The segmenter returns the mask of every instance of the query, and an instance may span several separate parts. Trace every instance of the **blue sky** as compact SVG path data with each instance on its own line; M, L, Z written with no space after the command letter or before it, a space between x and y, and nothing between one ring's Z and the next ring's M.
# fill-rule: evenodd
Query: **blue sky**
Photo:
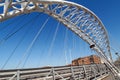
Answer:
M49 65L51 66L64 65L66 64L66 60L65 53L66 52L67 59L67 63L71 63L71 59L73 59L84 56L94 54L94 52L89 49L89 45L87 44L70 31L66 29L64 25L60 24L56 35L57 35L53 45L50 53L50 48L54 33L55 33L57 25L58 25L58 21L57 21L51 17L50 18L44 29L42 31L32 48L28 54L28 60L27 57L24 58L19 68L32 67L46 66ZM1 23L0 24L0 68L5 68L3 69L10 68L16 68L16 67L21 59L21 58L25 52L29 45L40 28L49 16L45 14L41 13L34 12L26 15L21 15L3 22ZM116 51L120 51L120 42L119 44L120 38L119 39L120 30L120 5L119 6L120 1L118 0L74 0L70 0L68 1L72 1L82 5L90 9L91 10L101 19L107 30L109 35L111 45ZM23 27L23 28L13 36L11 37L7 40L1 43L1 40L7 35L15 31L21 27L22 25ZM12 54L13 52L13 54L9 60L8 62L7 61L8 57ZM67 35L66 39L66 43L65 40L65 34ZM116 59L116 57L117 56L113 55L114 59ZM5 61L7 64L4 67ZM38 18L36 20L36 14ZM112 51L111 49L112 53L114 53L113 49Z

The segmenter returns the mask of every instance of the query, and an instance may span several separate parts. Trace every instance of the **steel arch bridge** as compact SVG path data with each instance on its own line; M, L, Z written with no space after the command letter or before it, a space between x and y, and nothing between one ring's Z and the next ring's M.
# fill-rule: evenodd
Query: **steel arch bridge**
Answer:
M63 24L77 35L90 45L90 49L91 48L96 51L103 60L114 73L118 74L119 72L119 71L110 60L112 60L112 58L110 50L110 46L107 32L103 24L97 16L91 11L83 6L72 2L59 0L60 1L50 0L1 0L0 3L0 21L3 21L10 18L17 16L21 14L25 14L33 12L42 12L47 14L51 16L62 23Z

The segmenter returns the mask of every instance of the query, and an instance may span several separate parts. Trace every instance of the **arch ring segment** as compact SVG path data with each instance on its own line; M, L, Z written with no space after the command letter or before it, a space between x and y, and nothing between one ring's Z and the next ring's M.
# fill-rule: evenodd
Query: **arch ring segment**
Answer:
M109 60L109 56L111 59L111 56L109 42L108 36L106 30L104 26L100 20L93 12L86 8L78 4L72 2L64 1L45 0L13 0L15 1L9 0L5 0L7 1L3 1L0 5L0 8L4 8L0 15L0 21L4 21L5 20L21 14L25 14L33 12L43 12L53 17L62 23L68 28L81 38L90 45L96 45L93 48L105 61L106 62L110 65L115 67ZM115 70L113 71L119 71L115 68L114 68Z

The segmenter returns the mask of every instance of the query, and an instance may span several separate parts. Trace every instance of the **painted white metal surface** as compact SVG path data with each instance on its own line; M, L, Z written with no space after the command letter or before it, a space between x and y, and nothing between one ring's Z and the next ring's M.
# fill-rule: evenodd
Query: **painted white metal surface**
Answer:
M17 16L21 14L26 14L32 12L42 12L47 14L53 17L57 20L64 24L65 26L71 30L77 35L90 45L90 46L93 45L95 46L91 49L94 49L96 51L103 60L109 67L114 73L118 74L119 72L119 71L110 60L112 60L109 43L108 35L106 30L103 24L97 16L91 11L83 6L72 2L61 0L4 0L0 2L0 9L4 11L0 11L0 21L4 21L4 20Z
M31 80L35 79L42 80L67 80L67 79L70 80L70 79L73 80L88 80L92 78L92 79L97 80L95 79L111 74L108 72L110 72L108 68L103 64L98 64L96 65L92 64L94 65L90 65L74 66L62 66L54 67L38 68L24 69L8 70L1 70L0 73L0 80L26 80L26 79Z

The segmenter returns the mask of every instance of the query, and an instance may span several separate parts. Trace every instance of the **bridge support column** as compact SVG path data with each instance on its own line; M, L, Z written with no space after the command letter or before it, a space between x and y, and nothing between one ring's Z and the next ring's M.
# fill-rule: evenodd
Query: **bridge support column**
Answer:
M81 76L79 74L78 79L79 80L81 80Z
M96 63L96 67L97 65L99 72L98 70L100 77L102 75L101 66L100 64L99 67Z
M87 79L85 80L88 80L86 69L84 64L83 66L84 73L84 77Z
M91 72L93 69L94 76L94 80L98 80L96 78L96 71L92 65L91 68Z
M71 66L72 78L72 80L75 80L75 75L74 74L73 67Z
M18 69L17 74L17 80L20 80L20 71Z
M52 68L52 72L53 80L55 80L55 75L54 68Z
M78 80L81 80L81 70L82 72L81 67L79 64L79 69L80 73L78 77Z
M97 65L97 66L99 70L99 74L101 77L102 73L101 67L102 69L101 65Z

